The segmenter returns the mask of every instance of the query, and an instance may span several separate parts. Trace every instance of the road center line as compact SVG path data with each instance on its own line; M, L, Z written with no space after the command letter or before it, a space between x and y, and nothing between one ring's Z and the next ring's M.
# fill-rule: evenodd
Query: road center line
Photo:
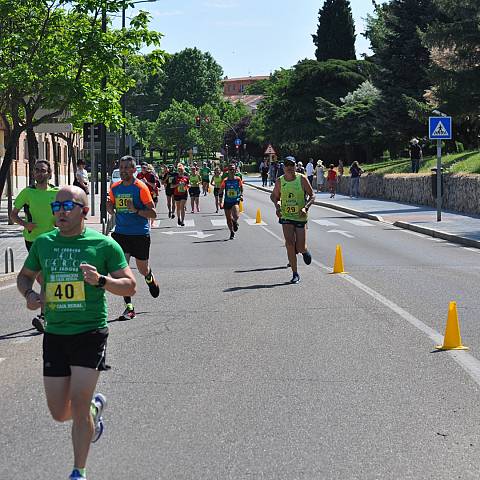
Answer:
M384 305L423 333L435 344L442 344L443 340L443 336L395 303L361 282L346 273L339 276ZM480 361L466 351L458 351L452 350L447 352L470 376L476 384L480 386ZM325 271L331 272L332 268L325 265L315 260L312 260L313 263ZM262 226L264 230L284 244L284 240L266 227Z

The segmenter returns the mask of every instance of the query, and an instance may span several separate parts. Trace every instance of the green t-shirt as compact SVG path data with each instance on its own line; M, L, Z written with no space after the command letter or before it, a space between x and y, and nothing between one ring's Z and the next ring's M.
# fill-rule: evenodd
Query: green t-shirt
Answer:
M190 175L190 185L193 187L198 187L200 183L201 179L202 178L198 175Z
M202 167L200 170L200 175L201 173L202 180L205 179L209 179L209 176L211 172L210 168L206 167Z
M222 176L220 174L219 176L215 176L213 177L214 187L216 188L220 188L221 184L223 180Z
M31 186L24 188L17 196L14 203L14 207L19 210L24 209L26 217L26 221L35 223L38 226L30 232L26 229L23 230L23 235L26 241L32 242L40 235L55 229L55 218L52 213L50 204L55 200L59 188L54 186L48 185L46 190L39 189Z
M87 227L82 234L74 237L67 237L61 236L59 231L55 230L42 235L35 241L24 264L27 269L37 272L41 270L43 278L43 289L45 297L45 308L46 332L61 335L72 335L107 327L107 303L104 289L92 286L84 282L80 264L85 263L95 266L100 274L104 275L128 267L123 251L119 245L113 239Z
M306 222L308 218L300 215L300 211L305 207L305 193L303 189L301 181L302 175L296 174L295 179L291 181L286 181L284 176L280 176L281 196L281 218L283 219L301 222Z

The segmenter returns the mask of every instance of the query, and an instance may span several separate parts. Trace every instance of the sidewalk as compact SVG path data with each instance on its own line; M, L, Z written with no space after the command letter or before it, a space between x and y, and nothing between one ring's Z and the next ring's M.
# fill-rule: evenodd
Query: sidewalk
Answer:
M316 197L315 204L370 219L389 223L401 228L407 229L452 242L480 249L480 217L466 215L442 211L442 220L437 222L437 210L427 206L419 206L375 199L361 198L352 198L348 196L337 194L332 200L329 193L318 193ZM271 191L272 187L263 188L261 178L245 176L244 179L247 184L264 191Z
M22 234L23 228L16 224L12 225L8 225L8 220L7 201L2 199L0 210L0 284L15 277L20 270L27 255L27 252ZM102 226L100 219L100 214L99 195L97 194L95 200L95 215L93 216L89 213L86 223L87 226L101 232ZM10 260L8 265L10 274L5 274L5 253L8 248L12 248L14 259L14 272L10 273ZM89 207L90 205L90 195L89 197Z

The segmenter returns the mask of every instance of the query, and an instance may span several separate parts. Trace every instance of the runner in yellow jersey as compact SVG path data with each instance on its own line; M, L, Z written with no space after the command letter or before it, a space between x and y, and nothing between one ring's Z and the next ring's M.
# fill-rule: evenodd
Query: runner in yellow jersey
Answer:
M189 178L190 182L189 194L191 201L191 213L194 213L195 205L198 213L199 211L200 184L202 180L200 175L198 167L194 166L192 170L192 173Z
M289 156L284 160L285 174L276 180L274 188L270 197L276 208L276 213L279 218L279 222L282 226L290 266L293 274L291 283L298 283L300 279L297 268L297 253L301 253L306 264L309 265L312 260L311 255L307 248L306 235L306 231L308 216L308 209L313 204L315 197L313 190L307 178L303 174L298 174L295 170L296 163L294 157Z

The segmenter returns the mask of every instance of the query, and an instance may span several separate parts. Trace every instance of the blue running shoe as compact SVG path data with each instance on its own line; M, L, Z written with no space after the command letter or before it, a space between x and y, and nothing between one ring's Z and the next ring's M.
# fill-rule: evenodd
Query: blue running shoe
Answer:
M69 480L86 480L86 477L80 473L80 471L76 469L74 469L69 477L68 476Z
M299 273L295 272L294 271L293 276L290 282L290 283L295 284L299 283L300 279Z
M92 413L95 430L94 434L92 438L92 443L97 442L103 433L104 429L104 424L103 420L102 413L105 408L107 403L106 398L103 394L97 393L92 400L92 408L95 412L95 414Z

